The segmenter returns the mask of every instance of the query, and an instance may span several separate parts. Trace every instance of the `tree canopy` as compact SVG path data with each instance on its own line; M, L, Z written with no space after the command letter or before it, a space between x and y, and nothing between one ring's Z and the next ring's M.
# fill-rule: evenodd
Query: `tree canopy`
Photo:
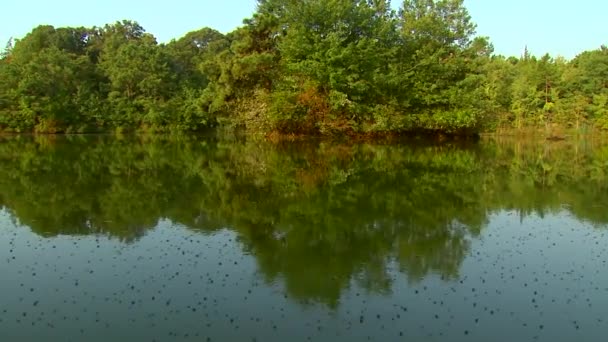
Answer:
M596 50L583 52L571 60L549 56L535 57L526 52L520 57L495 56L489 38L476 36L475 25L462 0L404 0L397 11L392 10L389 0L258 0L256 12L234 31L223 34L211 28L203 28L161 45L136 22L125 20L99 28L38 26L22 39L9 42L0 56L0 130L15 132L66 133L119 130L174 131L196 131L217 126L246 129L250 132L292 134L376 134L422 132L438 132L467 134L503 129L569 127L581 130L608 130L608 50L604 45Z

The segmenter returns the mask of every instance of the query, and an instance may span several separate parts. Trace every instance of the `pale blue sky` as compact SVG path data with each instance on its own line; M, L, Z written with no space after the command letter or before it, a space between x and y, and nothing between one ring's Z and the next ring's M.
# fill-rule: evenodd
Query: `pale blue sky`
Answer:
M17 38L22 37L34 27L40 24L50 24L56 26L97 26L123 19L136 20L149 32L155 35L161 43L199 28L209 26L227 32L240 25L243 18L250 16L255 7L255 0L175 0L171 1L111 0L98 1L66 0L12 0L1 3L0 41L2 45L12 36ZM478 34L490 37L497 54L520 56L526 44L533 54L540 55L546 53L572 58L581 51L599 48L601 44L608 44L608 0L603 0L465 0L465 4L478 27ZM398 6L402 1L393 0L393 4Z

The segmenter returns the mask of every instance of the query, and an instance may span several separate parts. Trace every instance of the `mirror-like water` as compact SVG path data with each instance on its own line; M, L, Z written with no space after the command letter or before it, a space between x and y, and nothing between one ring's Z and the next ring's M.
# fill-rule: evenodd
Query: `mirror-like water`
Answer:
M587 142L534 143L488 142L463 146L395 144L385 145L317 142L272 144L250 141L204 138L134 138L84 137L54 138L13 137L0 140L0 333L1 341L98 341L117 340L140 341L532 341L603 341L608 327L608 182L608 148Z

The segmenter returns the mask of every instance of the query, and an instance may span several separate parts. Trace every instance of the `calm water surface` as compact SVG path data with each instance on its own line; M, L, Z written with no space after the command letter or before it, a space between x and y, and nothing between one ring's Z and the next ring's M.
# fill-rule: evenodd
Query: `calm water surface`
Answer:
M489 141L470 145L298 143L274 144L236 139L197 138L17 137L0 139L0 341L546 341L605 341L608 324L608 147L590 142L524 143Z

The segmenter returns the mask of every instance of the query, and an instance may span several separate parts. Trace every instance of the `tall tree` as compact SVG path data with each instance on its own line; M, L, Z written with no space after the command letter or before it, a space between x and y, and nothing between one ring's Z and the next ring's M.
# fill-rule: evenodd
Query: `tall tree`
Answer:
M403 44L401 48L401 59L404 64L403 92L408 94L407 101L407 110L417 115L416 121L421 128L445 130L458 130L475 129L481 122L480 112L468 101L461 102L463 85L469 90L479 82L472 77L462 84L468 76L480 73L477 58L487 58L492 52L492 48L486 38L474 38L476 27L463 4L463 0L405 0L399 12L401 33Z

